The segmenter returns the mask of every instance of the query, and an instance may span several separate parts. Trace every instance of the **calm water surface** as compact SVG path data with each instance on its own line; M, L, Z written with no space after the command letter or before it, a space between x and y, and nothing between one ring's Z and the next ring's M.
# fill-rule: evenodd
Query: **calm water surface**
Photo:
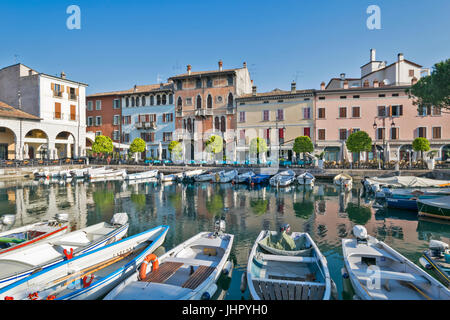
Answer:
M295 186L277 190L269 186L253 188L243 185L199 183L191 184L160 184L153 182L131 184L120 181L90 183L82 182L64 185L29 182L11 186L0 184L0 214L16 214L15 227L51 218L58 212L70 213L72 230L109 220L117 212L127 212L130 219L129 236L162 224L171 226L163 247L168 250L199 232L213 230L215 219L225 214L228 232L235 235L231 257L234 263L232 278L224 299L249 299L248 290L242 294L240 290L241 277L246 267L248 254L257 236L262 229L277 230L282 224L289 223L292 231L309 232L327 259L331 275L337 286L340 299L349 297L344 291L340 271L343 265L341 239L351 236L351 230L354 224L364 224L370 234L387 243L417 264L422 251L427 248L430 238L450 242L450 225L443 222L418 219L415 213L407 211L379 209L372 208L372 201L359 197L360 189L354 189L349 193L342 193L331 184L319 183L312 189L301 186Z

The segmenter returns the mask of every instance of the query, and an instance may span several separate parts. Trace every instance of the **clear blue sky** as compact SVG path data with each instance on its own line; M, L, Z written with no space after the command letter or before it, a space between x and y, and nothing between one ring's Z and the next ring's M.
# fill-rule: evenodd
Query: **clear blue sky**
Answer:
M222 58L225 68L240 67L245 60L259 91L268 91L274 88L288 89L292 80L297 79L297 88L319 88L320 83L345 72L349 77L359 77L359 67L368 61L370 48L377 49L377 59L392 63L402 51L407 59L428 67L450 57L450 0L417 1L413 0L281 0L277 1L255 0L198 1L194 0L152 1L74 0L70 1L2 0L0 4L0 68L15 63L15 55L19 56L18 61L41 72L55 75L64 70L68 78L89 84L88 93L125 89L137 84L156 83L158 76L165 80L172 75L185 72L187 64L191 64L193 71L216 69L218 60ZM66 9L71 3L81 7L81 30L68 30ZM381 30L367 30L367 7L373 3L381 8Z

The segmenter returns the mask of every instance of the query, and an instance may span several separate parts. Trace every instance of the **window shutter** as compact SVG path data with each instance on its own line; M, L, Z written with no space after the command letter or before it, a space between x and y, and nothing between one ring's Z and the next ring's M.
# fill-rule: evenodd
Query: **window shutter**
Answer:
M78 98L79 94L79 88L76 88L76 95Z
M400 105L399 108L399 115L402 116L403 114L403 105Z

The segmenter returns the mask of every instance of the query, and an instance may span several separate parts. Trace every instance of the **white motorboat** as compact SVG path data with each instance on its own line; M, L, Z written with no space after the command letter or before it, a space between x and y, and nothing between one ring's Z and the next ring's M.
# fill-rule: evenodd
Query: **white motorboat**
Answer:
M132 180L145 179L157 177L159 171L156 169L152 170L151 170L143 172L139 172L131 174L127 174L126 171L124 175L124 179L128 180Z
M163 173L160 173L159 178L160 182L164 183L165 182L169 182L178 181L182 179L183 177L183 173L179 173L173 174L164 175Z
M224 172L224 170L217 172L212 172L206 173L199 175L195 176L194 179L197 182L207 182L215 180L216 174L219 174Z
M117 170L113 169L106 169L103 171L95 172L92 174L91 172L89 176L91 180L105 179L106 180L114 180L123 179L126 174L126 170L124 169Z
M302 185L309 185L313 186L315 181L315 177L310 173L309 172L305 172L301 174L297 177L297 182Z
M93 300L102 297L124 279L131 275L142 262L150 254L164 242L169 226L159 226L154 228L72 258L59 263L49 268L31 275L0 289L0 300L10 299L19 300L55 300L83 299Z
M71 174L74 179L85 179L88 174L89 170L88 168L84 168L82 169L74 169L70 171Z
M49 239L42 240L34 244L0 255L0 287L4 287L33 273L46 269L66 259L70 256L76 256L119 240L126 235L128 228L128 218L126 213L118 213L113 216L111 223L103 222Z
M423 252L423 256L419 260L423 267L429 270L432 270L438 279L448 288L450 288L450 252L449 245L444 242L436 240L430 240L429 244L429 248Z
M363 226L357 225L353 229L354 239L343 239L342 244L345 267L347 271L353 287L358 297L365 300L450 300L450 291L438 281L422 269L383 242L367 234L367 230Z
M353 180L351 176L347 174L343 173L340 173L333 178L333 183L338 186L342 188L347 191L351 190L352 188L352 182Z
M295 173L291 170L286 170L277 174L270 178L269 182L271 186L278 187L286 187L292 184L295 180Z
M308 233L293 232L289 235L285 230L278 231L261 231L255 242L249 256L246 274L248 287L252 299L257 300L330 300L332 284L326 260Z
M196 170L190 170L183 173L183 175L181 179L183 181L195 180L195 177L203 174L206 171L203 169L198 169Z
M231 182L237 177L238 173L238 171L236 170L232 170L228 171L223 171L216 173L214 180L215 182L222 183L227 183Z
M255 176L255 174L252 170L245 172L237 175L235 179L233 180L237 183L248 183L250 178L254 176Z
M201 232L159 257L154 256L149 258L152 263L152 267L147 269L147 263L142 264L139 271L137 271L111 291L104 299L110 300L206 300L211 298L217 290L216 282L227 264L233 242L234 236L220 232Z

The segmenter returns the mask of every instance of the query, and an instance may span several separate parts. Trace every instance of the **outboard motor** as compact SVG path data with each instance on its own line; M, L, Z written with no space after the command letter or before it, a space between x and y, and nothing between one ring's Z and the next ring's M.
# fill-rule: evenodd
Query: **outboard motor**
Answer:
M16 217L16 215L8 214L4 215L0 218L1 225L2 224L6 226L13 225L15 221Z
M377 183L375 183L371 185L371 190L374 194L379 191L380 191L380 185Z
M127 213L123 212L122 213L118 213L114 214L114 215L111 220L111 224L114 225L125 225L128 221L128 217Z
M352 230L355 237L356 237L357 241L367 242L368 238L368 234L366 229L364 226L360 225L355 225Z
M281 226L280 229L280 233L283 232L290 233L291 229L289 224L285 224Z
M223 217L220 219L216 220L215 225L214 233L216 236L224 233L226 228L226 223L224 219L224 217Z
M432 256L435 257L441 257L444 252L449 249L449 245L446 243L441 241L435 240L430 240L429 247Z
M54 218L59 222L68 222L69 220L69 215L66 213L57 213Z

